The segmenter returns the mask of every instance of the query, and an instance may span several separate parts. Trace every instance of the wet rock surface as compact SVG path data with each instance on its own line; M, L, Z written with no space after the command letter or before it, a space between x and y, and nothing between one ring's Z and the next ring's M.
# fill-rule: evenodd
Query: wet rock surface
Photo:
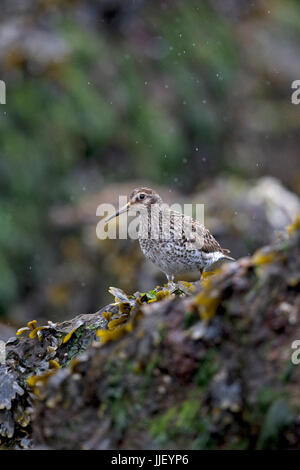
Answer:
M115 301L92 315L82 315L61 324L49 323L40 327L33 320L6 343L6 363L1 366L0 405L0 424L1 444L3 448L106 449L187 448L192 449L227 448L300 448L299 381L299 366L292 363L292 343L300 337L300 250L299 217L288 229L285 237L257 251L254 255L223 266L214 275L206 274L200 283L179 282L173 286L159 287L148 292L129 295L116 288L109 289Z

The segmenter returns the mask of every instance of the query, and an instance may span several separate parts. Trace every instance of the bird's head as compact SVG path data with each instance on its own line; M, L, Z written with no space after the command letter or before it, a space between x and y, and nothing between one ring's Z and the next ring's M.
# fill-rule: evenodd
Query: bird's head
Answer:
M144 210L149 208L153 204L161 204L162 200L158 194L153 190L149 188L145 187L141 187L133 190L130 194L128 203L116 212L107 218L106 221L107 222L113 218L116 217L132 208L140 212Z

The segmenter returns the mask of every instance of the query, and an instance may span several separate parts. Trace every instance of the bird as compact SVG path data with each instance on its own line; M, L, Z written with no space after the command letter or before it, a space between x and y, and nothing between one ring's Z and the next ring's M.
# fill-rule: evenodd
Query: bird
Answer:
M127 204L105 219L105 223L125 212L135 209L139 217L139 225L138 240L143 254L166 275L168 283L174 283L175 276L194 271L200 272L200 280L204 269L210 268L214 263L225 260L236 261L229 256L230 250L222 248L207 228L201 223L189 216L170 209L168 205L164 204L158 193L149 187L140 187L135 189L130 193Z

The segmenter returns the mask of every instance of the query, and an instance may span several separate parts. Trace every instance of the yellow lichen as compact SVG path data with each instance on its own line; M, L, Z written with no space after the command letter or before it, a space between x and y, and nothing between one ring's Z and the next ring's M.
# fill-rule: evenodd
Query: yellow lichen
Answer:
M191 283L187 281L182 281L184 285L188 288L191 293L195 291L195 286Z
M131 306L129 302L121 302L118 304L119 310L121 313L125 313L129 314L131 309Z
M18 329L16 333L16 336L18 336L22 334L27 331L30 331L30 328L26 327L21 327L23 328Z
M207 277L202 283L203 289L196 295L195 299L196 305L200 314L201 318L206 321L209 321L215 314L221 298L218 290L214 288L213 284L213 280L216 277Z
M110 321L112 314L112 312L106 311L102 313L102 316L108 321Z
M208 279L209 278L214 275L215 275L215 271L204 271L202 274L201 279L202 277L202 280Z
M51 376L55 374L57 368L52 368L38 375L34 375L27 378L27 384L29 387L33 389L33 393L37 396L39 396L39 388L47 382Z
M50 377L54 374L56 370L60 368L58 361L54 360L50 360L49 363L49 369L45 371L38 375L34 375L27 378L27 382L28 386L33 387L37 385L38 384L42 384L46 383L49 378Z
M74 333L77 329L78 328L75 328L67 334L64 338L63 340L63 344L67 343L70 339Z
M40 331L44 329L48 329L49 327L50 326L45 326L37 327L37 322L36 320L32 320L27 323L27 327L20 328L16 333L17 337L18 336L27 331L29 331L29 337L32 339L36 337L38 334L38 338L41 342L42 336L40 332Z
M108 325L108 329L111 330L115 328L119 325L125 322L128 318L129 317L125 315L123 316L122 316L109 322Z
M82 321L78 322L78 323L75 328L74 328L67 334L66 335L63 340L63 344L67 343L73 335L79 328L81 325L82 327L83 322Z
M167 290L157 292L156 297L158 301L161 300L166 297L170 295L169 290L165 289Z
M36 320L31 320L33 321L29 321L27 324L28 327L32 330L34 330L36 328L37 322Z
M288 234L291 236L296 230L300 230L300 213L298 213L296 217L296 218L293 223L289 225L286 229Z
M111 341L114 341L122 337L125 333L124 325L119 327L112 330L103 330L101 329L97 331L97 335L101 340L102 344L104 344Z
M41 340L42 338L40 334L38 333L41 331L45 329L49 329L47 328L49 327L43 326L35 328L30 332L29 336L31 339L36 338L34 337L38 336L38 339Z
M50 359L49 364L50 369L59 369L60 367L60 366L57 360L51 360Z
M133 323L134 322L130 321L125 325L125 332L129 332L128 333L133 331Z
M215 314L218 306L220 302L220 296L216 293L218 292L208 292L202 291L204 292L201 292L197 295L195 300L198 305L200 315L203 320L209 321Z
M252 260L254 264L254 265L259 266L271 263L276 257L276 253L274 252L264 252L261 250L259 250L255 253L254 254Z
M122 325L115 327L114 329L108 330L99 329L96 333L97 337L101 339L101 343L104 344L108 342L117 340L127 333L131 332L133 329L133 323L132 321L128 321Z

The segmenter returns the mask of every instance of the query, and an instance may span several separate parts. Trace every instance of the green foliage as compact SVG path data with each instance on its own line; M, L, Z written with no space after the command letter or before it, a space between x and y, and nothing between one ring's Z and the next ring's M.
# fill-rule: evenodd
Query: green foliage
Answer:
M186 439L189 435L191 439L191 449L202 449L209 448L212 443L210 433L210 429L211 425L210 420L206 417L200 419L201 403L201 397L197 398L192 398L185 401L181 405L177 405L170 408L164 413L154 418L150 424L150 433L156 440L159 445L166 446L172 441L174 446L174 440L182 438Z
M212 349L211 349L200 362L200 364L197 372L195 376L195 380L197 384L201 387L205 387L210 381L217 372L219 368L219 364L216 360L216 353L217 352Z

